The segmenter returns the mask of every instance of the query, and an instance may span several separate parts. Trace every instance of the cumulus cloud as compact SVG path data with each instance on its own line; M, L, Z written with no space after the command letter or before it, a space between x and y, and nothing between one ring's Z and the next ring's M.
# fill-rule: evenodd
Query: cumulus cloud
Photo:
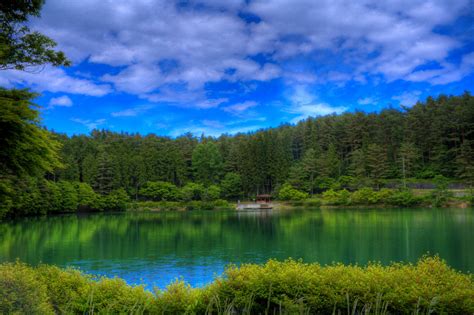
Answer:
M145 112L153 108L155 106L151 105L147 104L148 105L142 105L130 108L125 109L120 111L113 112L112 111L111 116L116 117L129 117L136 116Z
M94 120L77 118L71 118L71 121L78 123L85 126L86 127L90 130L92 130L97 128L100 126L105 124L106 123L106 119L98 119Z
M258 103L254 101L245 101L245 102L234 104L230 106L225 107L224 110L225 111L235 115L241 115L241 114L249 109L258 105Z
M348 108L344 106L333 106L329 104L322 102L317 102L317 97L310 92L306 86L297 86L292 93L289 98L290 107L286 110L292 114L298 115L292 119L292 122L295 123L308 117L312 117L328 115L333 114L339 114L347 110Z
M357 100L357 103L361 105L372 105L377 103L378 101L377 99L370 97L364 97L366 98L361 98Z
M74 94L78 94L94 96L102 96L111 92L112 90L109 84L95 83L94 81L87 79L76 78L68 75L63 69L58 68L46 67L42 72L34 73L11 70L0 71L0 84L8 86L27 86L39 92L47 91L56 93L59 92Z
M72 100L68 97L68 96L64 95L59 97L54 97L50 99L49 104L49 108L52 108L57 106L64 107L71 107L73 104Z
M411 106L415 105L416 102L419 101L421 95L421 91L415 90L416 91L405 92L399 95L394 96L393 99L399 101L400 105L407 106Z
M218 107L229 100L206 94L210 82L264 82L281 78L289 89L299 85L332 83L340 87L351 81L364 85L371 77L391 82L398 80L444 84L460 80L473 72L472 56L468 55L456 62L449 59L451 53L465 45L466 37L450 35L439 31L444 26L451 26L469 10L470 0L388 1L349 1L279 0L227 1L205 0L176 1L162 0L70 1L48 0L45 5L41 19L33 20L33 27L55 39L60 47L76 64L83 63L108 65L90 77L70 75L61 69L47 69L39 75L16 72L1 72L0 84L21 84L33 86L36 90L101 96L113 92L129 93L151 102L163 102L185 107L210 108ZM305 109L318 108L319 113L331 110L327 104L319 103ZM311 67L288 66L302 59L307 60ZM135 115L135 110L114 113L116 117ZM226 107L229 113L239 112L239 107ZM436 63L440 68L423 67Z

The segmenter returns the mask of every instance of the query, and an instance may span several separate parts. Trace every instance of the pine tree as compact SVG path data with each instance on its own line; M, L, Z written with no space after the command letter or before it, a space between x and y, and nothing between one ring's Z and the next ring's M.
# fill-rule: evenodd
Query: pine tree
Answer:
M386 177L389 170L389 166L386 149L382 146L377 144L370 144L367 149L366 157L368 173L370 178L374 180L378 189L380 186L380 180Z
M113 189L113 173L112 164L109 156L105 149L101 148L98 155L97 162L98 166L96 175L94 180L93 185L94 190L100 194L105 195L110 193Z

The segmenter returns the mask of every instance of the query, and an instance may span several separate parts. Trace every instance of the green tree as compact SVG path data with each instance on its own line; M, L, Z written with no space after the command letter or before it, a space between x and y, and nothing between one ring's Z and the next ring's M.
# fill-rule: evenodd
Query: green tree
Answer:
M411 177L415 174L418 167L418 163L420 159L420 154L418 150L414 144L409 142L405 142L401 144L399 155L399 161L400 167L403 183L404 188L406 188L406 178Z
M239 198L242 194L242 186L241 188L242 182L241 177L239 174L230 172L232 173L227 173L221 183L222 193L225 198L228 199L234 200Z
M370 178L374 180L378 188L380 187L380 180L386 177L388 173L389 169L389 163L386 150L383 146L376 144L370 144L367 149L367 153L366 157L368 173Z
M220 154L216 145L210 141L206 143L201 143L197 145L193 152L192 157L192 164L194 169L195 175L196 180L201 183L208 185L217 183L221 175L223 168L222 158Z
M221 190L219 186L214 185L210 185L210 186L206 188L203 196L203 200L207 201L211 201L219 199L221 195Z
M300 191L292 187L290 184L286 183L280 189L278 194L278 198L281 200L303 200L308 198L309 197L308 193Z
M28 26L28 19L33 16L38 18L45 0L7 0L0 2L0 70L12 69L19 70L26 70L32 67L39 66L46 64L51 64L55 66L69 66L70 64L63 52L54 50L56 43L48 37L38 32L31 31Z
M180 196L179 190L174 184L166 182L158 181L160 182L147 182L140 190L139 194L147 198L157 201L174 201L179 200Z
M183 200L185 201L198 200L202 200L203 196L205 192L205 187L201 184L188 182L186 185L181 188L181 195Z
M78 206L79 208L90 209L96 209L99 196L98 196L89 184L85 183L79 183L81 182L77 183L76 182L76 187L78 199Z
M465 140L461 145L458 151L456 162L457 170L456 174L468 184L471 189L474 185L474 149L472 148L472 144L474 141Z
M93 184L94 190L100 194L104 195L108 194L112 191L113 187L113 174L112 161L110 157L105 148L101 148L97 160L97 172Z

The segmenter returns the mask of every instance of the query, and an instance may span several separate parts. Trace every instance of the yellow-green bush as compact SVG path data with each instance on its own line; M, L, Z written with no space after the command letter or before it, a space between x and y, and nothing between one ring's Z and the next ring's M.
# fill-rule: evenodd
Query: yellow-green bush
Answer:
M250 264L228 267L223 276L203 288L192 288L183 282L177 281L171 284L163 291L149 292L140 286L132 287L120 279L94 278L76 270L45 266L33 268L21 263L8 263L0 265L0 313L35 314L234 314L318 314L349 313L390 313L411 314L415 313L452 314L474 314L474 284L472 276L455 271L437 257L424 257L416 265L396 263L386 267L374 262L365 267L357 266L307 264L293 260L282 262L271 260L264 265Z
M48 297L48 293L46 285L38 279L35 271L26 265L21 263L5 263L0 266L0 314L54 314L52 306L49 302Z

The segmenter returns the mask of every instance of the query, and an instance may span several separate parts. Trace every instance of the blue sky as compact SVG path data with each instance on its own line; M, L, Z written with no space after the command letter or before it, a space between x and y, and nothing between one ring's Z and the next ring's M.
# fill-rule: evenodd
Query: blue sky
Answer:
M175 136L188 132L217 136L223 133L247 132L288 122L294 123L307 117L358 110L372 112L387 107L410 106L430 95L449 94L459 95L465 90L474 92L474 6L471 0L425 1L389 1L241 0L218 1L126 0L47 0L41 18L31 21L32 27L52 37L73 62L73 66L68 68L45 67L32 72L0 71L0 85L10 87L29 87L43 95L36 100L42 107L43 123L50 129L71 134L86 133L95 128Z

